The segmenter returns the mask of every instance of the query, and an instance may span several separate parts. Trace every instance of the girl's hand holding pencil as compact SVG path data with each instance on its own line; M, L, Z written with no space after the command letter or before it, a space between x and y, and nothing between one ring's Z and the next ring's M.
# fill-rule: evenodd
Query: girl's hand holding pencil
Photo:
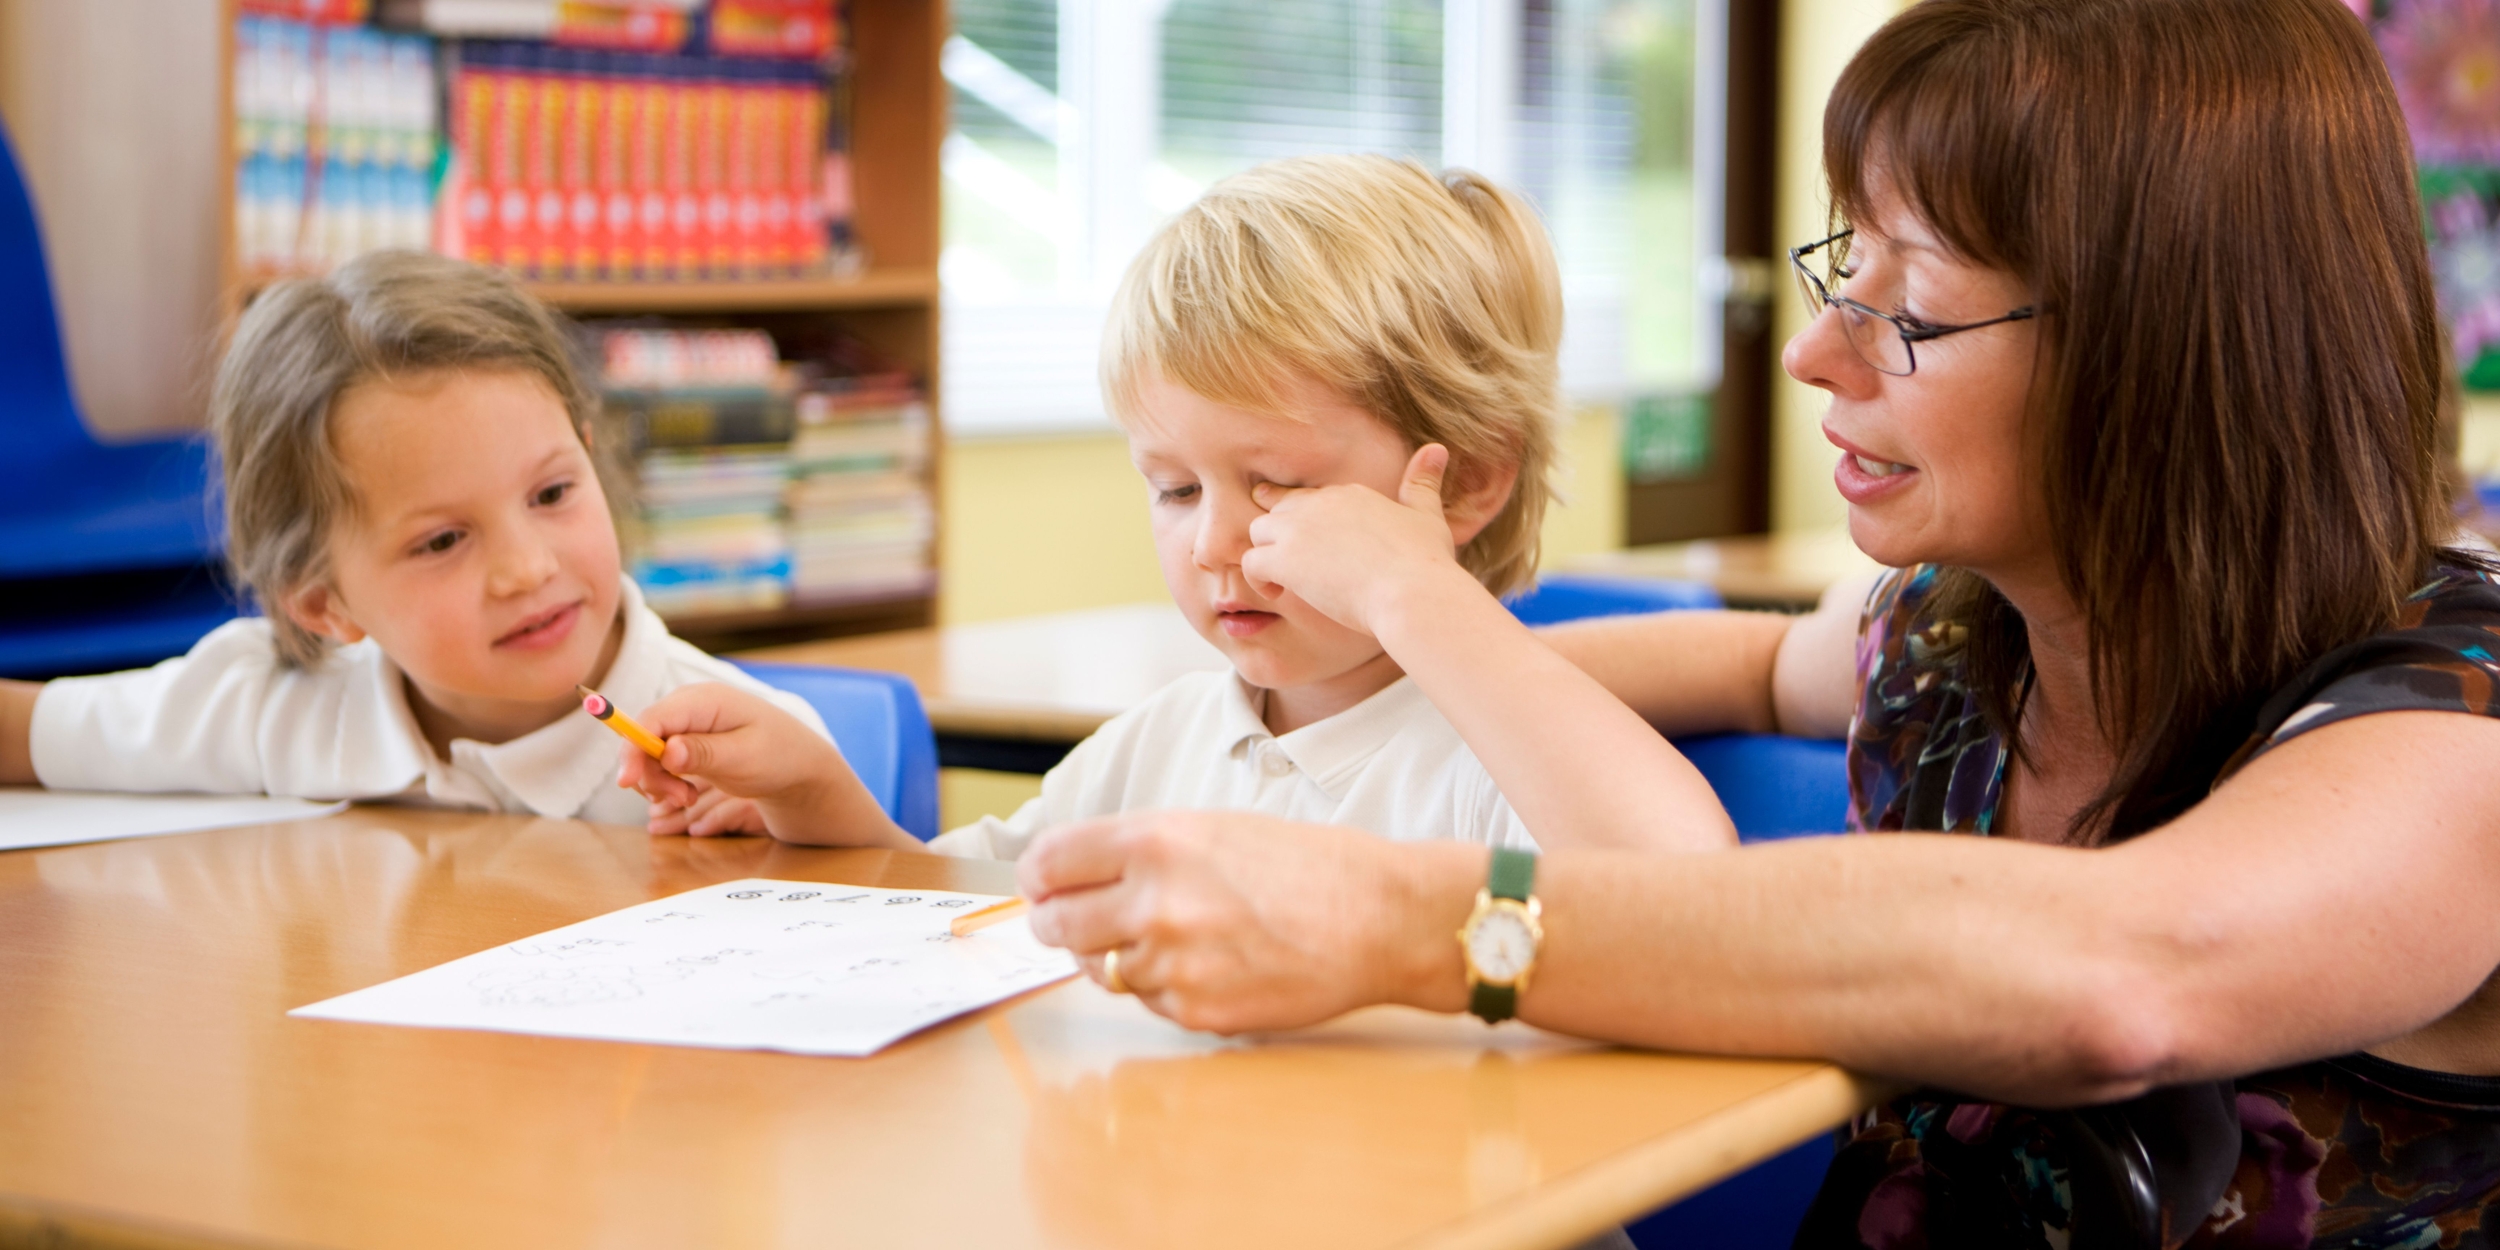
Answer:
M766 699L722 684L700 683L679 688L630 719L617 711L602 719L632 744L620 748L619 786L640 791L652 803L651 832L710 834L739 831L741 825L724 817L745 814L734 802L749 803L761 829L786 842L922 850L920 843L893 823L848 767L834 744ZM636 743L625 724L641 730L659 749Z

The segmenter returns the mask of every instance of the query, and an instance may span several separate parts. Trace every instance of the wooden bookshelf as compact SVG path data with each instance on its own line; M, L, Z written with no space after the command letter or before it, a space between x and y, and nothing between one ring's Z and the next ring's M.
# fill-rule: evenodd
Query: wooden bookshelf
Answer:
M872 269L856 278L772 279L749 281L631 282L530 281L528 289L545 302L569 313L601 315L643 313L730 314L752 311L834 311L852 309L909 307L928 304L936 299L938 284L934 269Z
M852 276L649 282L531 281L528 289L560 311L583 317L671 316L716 325L753 325L780 333L834 322L923 380L932 422L928 478L934 503L944 444L939 372L940 146L947 129L948 89L940 69L940 53L950 28L946 0L842 0L848 19L854 229L868 264ZM669 617L673 631L714 651L925 625L936 621L936 541L932 538L932 576L926 587L895 595L796 605L779 611ZM226 308L238 311L269 277L244 273L237 254L234 221L233 32L238 0L220 0L224 14L220 96L223 167L219 231Z

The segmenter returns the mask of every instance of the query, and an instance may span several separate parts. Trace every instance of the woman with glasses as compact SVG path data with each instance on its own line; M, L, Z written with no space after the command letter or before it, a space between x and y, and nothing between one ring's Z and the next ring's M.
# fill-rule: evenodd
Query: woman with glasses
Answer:
M2500 594L2485 558L2457 547L2434 452L2444 356L2403 119L2370 36L2339 0L1926 0L1886 25L1851 61L1826 109L1824 161L1843 230L1792 255L1815 320L1786 349L1788 372L1823 390L1853 539L1891 572L1803 618L1697 612L1527 632L1453 563L1428 447L1398 501L1353 488L1265 489L1247 569L1377 638L1459 728L1532 830L1678 826L1696 854L1558 853L1524 864L1459 846L1392 846L1342 831L1212 814L1141 816L1056 831L1021 862L1037 932L1181 1023L1229 1031L1296 1026L1376 1001L1503 1015L1590 1037L1684 1050L1826 1057L1918 1088L1855 1122L1800 1238L1811 1246L2492 1246L2500 1241ZM1723 851L1727 822L1650 730L1846 735L1856 835Z

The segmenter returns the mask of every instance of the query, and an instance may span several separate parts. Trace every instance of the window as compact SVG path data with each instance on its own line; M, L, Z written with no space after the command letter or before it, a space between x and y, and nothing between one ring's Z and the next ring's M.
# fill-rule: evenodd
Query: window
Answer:
M955 127L945 145L946 392L950 427L960 433L1082 428L1102 423L1094 369L1104 306L1125 265L1160 222L1217 179L1268 158L1311 152L1372 151L1476 168L1527 192L1545 214L1564 268L1567 307L1566 386L1581 398L1616 399L1640 388L1702 389L1714 381L1719 351L1702 260L1714 247L1706 118L1708 0L1377 0L959 0L943 66L955 92Z

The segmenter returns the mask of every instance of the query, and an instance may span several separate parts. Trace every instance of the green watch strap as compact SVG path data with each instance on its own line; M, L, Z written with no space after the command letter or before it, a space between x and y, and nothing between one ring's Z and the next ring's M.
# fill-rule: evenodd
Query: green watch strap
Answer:
M1524 903L1530 899L1536 865L1535 854L1516 850L1497 848L1492 851L1487 888L1490 897ZM1518 990L1515 985L1495 985L1479 981L1471 986L1469 1011L1489 1024L1512 1018L1516 1012Z
M1525 902L1530 896L1538 857L1531 853L1512 849L1497 848L1492 851L1488 885L1488 891L1493 897Z
M1490 1025L1511 1018L1516 1012L1517 990L1510 986L1497 986L1480 982L1472 987L1468 1011Z

